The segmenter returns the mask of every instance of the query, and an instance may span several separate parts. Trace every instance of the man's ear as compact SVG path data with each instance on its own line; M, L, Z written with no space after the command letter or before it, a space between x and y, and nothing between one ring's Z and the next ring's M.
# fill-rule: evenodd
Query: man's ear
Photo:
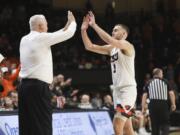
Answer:
M43 26L44 25L40 24L39 23L38 28L40 31L41 33L43 30Z
M127 33L125 32L123 32L123 36L127 37Z

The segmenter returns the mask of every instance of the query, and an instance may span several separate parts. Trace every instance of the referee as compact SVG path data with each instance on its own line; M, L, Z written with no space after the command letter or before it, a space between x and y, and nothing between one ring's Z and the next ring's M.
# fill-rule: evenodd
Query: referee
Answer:
M169 123L170 109L171 107L171 111L175 111L176 107L175 102L175 96L173 90L171 89L170 88L166 80L163 79L163 73L162 69L156 68L153 71L153 79L148 82L144 88L144 93L142 99L142 112L146 111L145 110L145 106L147 97L148 97L150 101L149 105L149 109L151 122L152 131L152 135L168 135L169 133ZM169 98L170 100L170 104L172 105L169 105Z
M53 77L52 59L51 46L58 43L66 40L72 37L76 30L76 24L75 19L72 12L68 11L68 20L66 26L62 29L51 33L47 32L48 28L46 18L42 15L35 15L30 18L29 22L30 26L30 30L31 30L29 34L22 37L20 44L20 59L21 65L20 76L22 80L19 87L19 101L18 99L19 109L18 113L19 117L19 135L52 135L52 117L51 94L49 88L49 84L52 83Z

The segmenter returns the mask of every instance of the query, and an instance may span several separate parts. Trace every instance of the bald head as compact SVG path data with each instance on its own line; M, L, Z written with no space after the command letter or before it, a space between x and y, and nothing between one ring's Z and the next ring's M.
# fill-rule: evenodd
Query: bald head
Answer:
M154 70L153 68L153 77L156 77L163 78L163 70L159 68L155 68Z
M104 98L104 102L107 103L111 103L109 104L113 103L112 98L110 95L105 95Z
M85 94L83 94L81 98L81 103L89 103L90 99L89 95Z
M46 32L47 32L47 23L46 19L44 15L38 14L39 15L34 15L30 18L29 22L30 28L31 31Z

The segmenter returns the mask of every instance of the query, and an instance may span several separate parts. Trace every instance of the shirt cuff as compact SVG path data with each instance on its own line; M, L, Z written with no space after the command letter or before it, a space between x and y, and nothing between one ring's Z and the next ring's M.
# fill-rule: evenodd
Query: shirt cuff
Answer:
M69 27L71 30L71 28L76 29L77 24L76 23L74 20L73 23L72 21Z

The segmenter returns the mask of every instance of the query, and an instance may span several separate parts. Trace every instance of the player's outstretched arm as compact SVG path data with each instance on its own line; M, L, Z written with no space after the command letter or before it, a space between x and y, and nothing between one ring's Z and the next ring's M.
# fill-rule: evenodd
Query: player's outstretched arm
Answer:
M108 45L101 46L99 45L93 44L89 38L88 33L87 35L87 31L89 24L89 20L88 16L87 16L83 18L83 22L81 28L81 34L84 45L86 49L86 50L101 54L109 55L110 53L109 54L111 47L112 46Z
M104 41L108 44L115 47L120 48L122 50L124 50L126 55L131 56L133 52L134 48L133 47L128 41L124 40L118 40L114 38L111 36L106 32L99 26L98 25L97 23L96 25L95 18L94 14L90 11L88 15L89 17L89 24L97 33L101 38Z
M107 43L107 44L111 44L111 39L112 37L106 32L101 28L97 25L99 24L96 24L95 20L95 16L94 15L90 10L88 14L89 20L89 24L97 33L101 38L101 39Z

